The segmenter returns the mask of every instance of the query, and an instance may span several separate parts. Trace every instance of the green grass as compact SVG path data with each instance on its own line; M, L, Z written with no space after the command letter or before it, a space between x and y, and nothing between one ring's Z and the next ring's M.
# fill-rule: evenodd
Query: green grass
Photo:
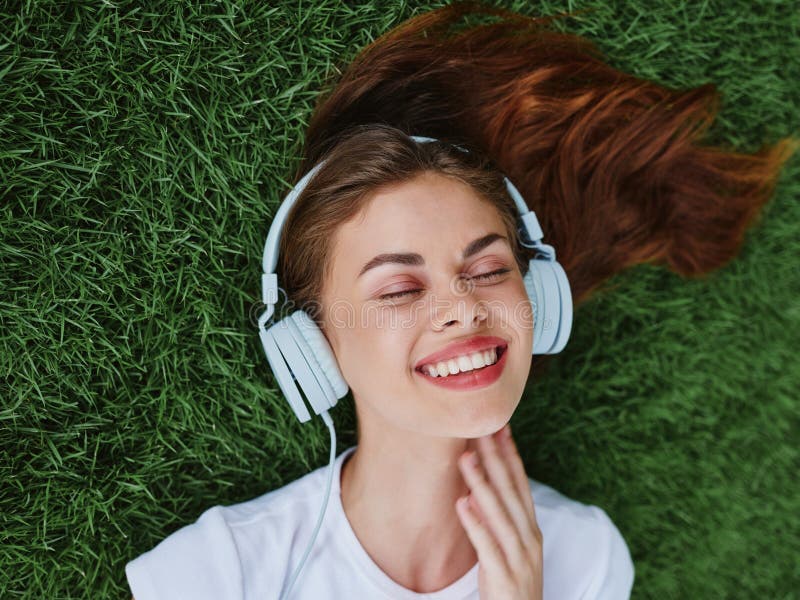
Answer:
M322 80L366 44L417 11L400 1L350 8L330 0L313 3L265 2L195 4L22 2L0 9L0 418L0 598L129 598L123 565L211 506L243 501L285 484L327 461L328 432L320 419L301 425L278 393L256 333L261 249ZM576 313L571 341L545 376L534 375L512 423L530 475L581 501L604 506L629 543L636 567L633 598L800 598L800 491L797 484L800 299L800 159L788 162L776 193L737 259L705 280L687 281L662 268L641 266L615 276L609 292L593 298ZM800 130L800 15L796 2L751 1L672 3L631 1L607 3L501 3L531 15L592 7L593 11L554 26L592 38L618 68L672 86L718 85L723 109L708 138L749 152ZM354 411L349 397L333 410L340 450L354 442Z

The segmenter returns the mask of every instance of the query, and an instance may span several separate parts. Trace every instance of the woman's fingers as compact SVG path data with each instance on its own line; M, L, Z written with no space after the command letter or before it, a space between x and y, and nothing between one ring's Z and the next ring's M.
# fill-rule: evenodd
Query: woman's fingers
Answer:
M532 515L532 522L537 539L541 542L541 534L536 516L535 504L530 487L530 483L523 463L517 449L510 430L510 425L506 424L503 431L501 429L500 443L505 459L506 463L509 468L511 477L515 484L518 492L523 504L525 514ZM503 435L505 429L508 435Z
M480 463L480 458L476 452L472 451L465 454L459 461L463 475L481 511L485 515L484 524L505 555L505 561L512 565L516 565L520 563L525 553L525 549L516 525L509 515L503 495L512 494L515 498L518 492L512 487L496 490L493 483L488 480Z
M479 592L482 599L493 600L522 600L541 599L543 590L543 539L537 522L527 475L512 440L503 438L505 432L502 430L493 435L477 438L476 450L460 456L459 467L470 489L469 500L478 506L471 508L461 498L456 504L456 510L471 542L477 551L481 567L479 571Z
M526 484L524 489L520 490L518 473L514 473L516 466L510 459L510 454L513 449L508 447L511 438L505 438L506 427L491 436L486 436L478 439L478 445L481 455L481 459L489 478L504 504L505 508L513 522L523 545L527 549L533 548L537 545L536 534L535 513L531 508L532 501L527 475L523 468L521 473Z
M469 506L469 497L462 497L456 503L456 508L462 523L473 546L477 551L481 567L489 572L501 574L506 579L510 577L503 552L495 540L494 534L489 529L488 523L479 519L473 508Z

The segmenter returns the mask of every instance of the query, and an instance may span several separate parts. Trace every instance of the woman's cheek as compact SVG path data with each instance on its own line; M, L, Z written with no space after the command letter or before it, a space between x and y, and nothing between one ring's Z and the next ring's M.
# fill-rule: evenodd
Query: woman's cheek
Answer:
M506 323L517 331L527 329L532 331L533 319L533 313L531 304L522 280L520 279L517 286L514 286L507 295L504 301L504 314Z

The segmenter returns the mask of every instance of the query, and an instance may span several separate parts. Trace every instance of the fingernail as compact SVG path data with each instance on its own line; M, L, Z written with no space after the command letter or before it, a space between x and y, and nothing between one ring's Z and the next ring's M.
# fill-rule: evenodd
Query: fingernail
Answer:
M477 455L474 451L470 451L467 458L468 464L469 464L474 467L478 465L478 457Z

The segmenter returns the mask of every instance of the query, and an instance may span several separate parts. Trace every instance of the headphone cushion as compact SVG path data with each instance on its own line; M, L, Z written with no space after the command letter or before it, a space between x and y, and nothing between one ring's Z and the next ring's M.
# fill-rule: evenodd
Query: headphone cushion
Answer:
M523 279L526 290L531 303L533 314L533 322L536 323L537 319L538 302L537 293L533 279L533 269L529 268Z
M529 268L523 279L526 290L532 307L533 315L533 345L531 352L533 353L542 330L542 321L540 317L543 316L544 293L542 287L542 283L535 260L529 260Z
M304 310L297 310L292 315L297 327L308 344L324 375L332 386L337 399L344 397L350 388L342 375L331 346L318 326Z

